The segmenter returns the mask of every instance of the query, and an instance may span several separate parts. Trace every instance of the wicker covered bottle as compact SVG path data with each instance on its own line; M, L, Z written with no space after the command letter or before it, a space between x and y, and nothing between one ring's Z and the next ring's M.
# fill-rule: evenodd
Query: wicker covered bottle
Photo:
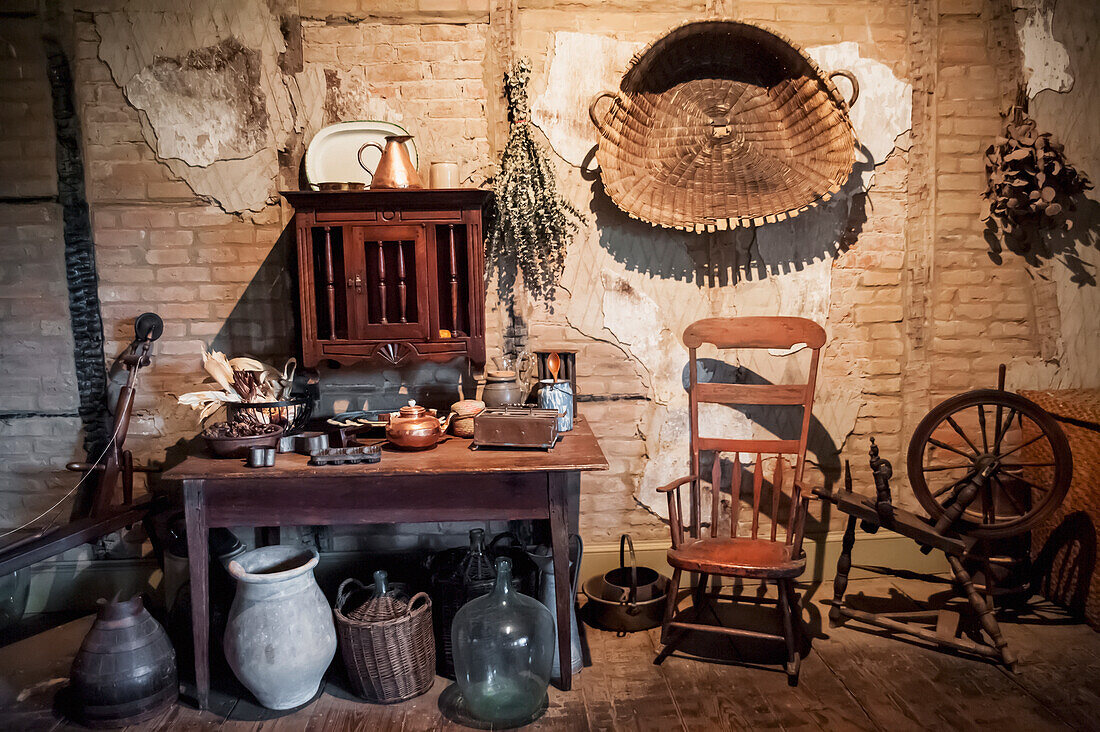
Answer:
M390 703L402 701L426 692L433 685L436 656L432 625L431 601L425 593L418 593L410 600L389 585L386 571L379 570L374 573L373 592L354 579L346 580L339 588L335 611L336 624L341 651L353 689L357 694L374 703Z

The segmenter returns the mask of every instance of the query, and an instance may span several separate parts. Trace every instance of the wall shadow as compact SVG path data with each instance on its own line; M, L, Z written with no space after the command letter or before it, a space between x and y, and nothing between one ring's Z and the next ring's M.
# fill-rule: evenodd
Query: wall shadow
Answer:
M247 355L281 368L284 362L298 352L299 335L297 313L298 294L295 249L295 231L291 223L282 232L211 343L211 347L224 353L230 358Z
M1097 542L1096 530L1090 517L1082 510L1067 515L1048 538L1034 561L1035 592L1067 610L1073 617L1082 618L1085 614L1091 580L1096 564Z
M997 230L990 219L983 234L989 247L989 257L997 265L1004 263L1003 251L1007 250L1020 256L1030 265L1037 266L1052 262L1060 262L1071 274L1070 281L1080 287L1097 285L1097 267L1081 258L1082 251L1090 249L1100 249L1100 202L1079 194L1071 198L1065 221L1067 227L1041 231L1034 230L1022 232L1020 236L1002 241L997 235Z

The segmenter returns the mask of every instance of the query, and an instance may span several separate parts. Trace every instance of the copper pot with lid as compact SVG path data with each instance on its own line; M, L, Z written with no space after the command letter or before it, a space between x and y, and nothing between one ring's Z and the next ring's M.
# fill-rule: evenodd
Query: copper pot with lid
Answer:
M447 429L452 415L450 414L443 418L437 417L422 406L410 401L408 405L401 407L398 412L392 414L386 428L386 434L389 441L399 448L411 450L429 449L436 445Z

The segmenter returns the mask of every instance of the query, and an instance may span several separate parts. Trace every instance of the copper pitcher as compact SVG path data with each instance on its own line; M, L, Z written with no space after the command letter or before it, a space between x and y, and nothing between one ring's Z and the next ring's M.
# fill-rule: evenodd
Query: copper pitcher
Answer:
M413 139L412 135L391 135L385 137L385 147L374 141L365 143L360 149L358 155L360 164L365 170L369 170L363 160L363 154L367 148L377 148L381 154L381 158L372 175L370 189L421 189L423 185L416 169L411 160L405 143Z

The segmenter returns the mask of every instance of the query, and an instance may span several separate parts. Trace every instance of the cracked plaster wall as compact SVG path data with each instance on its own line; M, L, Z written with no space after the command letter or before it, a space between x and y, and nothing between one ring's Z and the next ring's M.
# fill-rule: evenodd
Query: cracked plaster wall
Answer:
M685 249L698 245L700 237L627 224L623 232L622 216L611 212L588 231L585 243L572 248L564 277L570 297L559 305L569 326L590 337L602 339L619 346L643 376L651 408L644 434L647 456L634 495L639 504L659 516L667 517L667 504L655 488L688 473L688 417L684 369L688 354L679 339L688 322L715 315L798 315L828 326L833 261L840 248L855 197L865 198L873 189L875 171L895 149L896 140L906 135L910 126L912 88L884 64L861 56L858 44L852 42L812 47L806 50L826 71L849 69L860 79L861 95L851 115L860 145L858 170L839 197L796 218L748 232L728 232L711 245L707 265L712 266L716 248L735 250L758 272L743 278L736 269L731 285L713 288L711 278L653 278L635 266L640 258L690 258ZM565 31L553 33L553 47L543 93L533 100L532 117L563 162L573 167L562 174L573 177L590 158L598 138L587 114L588 101L601 90L615 88L625 66L641 44L600 35ZM822 380L815 412L824 427L824 437L811 444L811 460L827 463L834 478L838 451L854 427L863 396L858 378L841 381ZM777 358L742 352L725 356L771 382L805 379L806 359ZM747 438L755 434L752 422L742 413L721 405L703 405L700 416L703 433ZM598 191L585 201L586 209L607 205ZM785 424L776 437L797 434L797 425ZM624 253L619 262L605 254L608 249ZM801 360L800 368L791 368L789 360ZM691 270L690 261L677 269Z
M558 4L548 0L388 4L203 0L135 6L114 0L74 0L73 55L82 120L110 353L127 341L134 314L159 309L167 321L156 364L145 376L130 447L153 458L196 430L192 415L164 395L192 385L200 371L199 348L214 341L276 360L293 352L294 296L286 271L288 210L270 202L279 187L297 187L304 146L322 124L357 117L396 119L412 129L424 161L457 156L469 183L480 183L504 137L498 75L512 55L531 55L536 71L532 86L536 120L558 152L561 186L591 216L589 225L570 250L559 296L553 307L520 302L530 346L560 345L577 349L583 406L611 462L611 471L582 478L581 515L585 539L604 541L627 529L638 538L668 537L650 489L686 463L682 329L695 318L734 313L803 313L825 324L829 338L822 367L812 457L834 475L837 458L851 460L858 485L867 483L866 448L872 434L895 463L900 502L911 505L900 465L912 415L922 415L942 396L991 383L998 362L1009 359L1027 387L1044 374L1096 375L1079 366L1095 355L1095 330L1063 328L1061 360L1043 361L1044 307L1062 324L1094 293L1058 279L1048 302L1039 298L1024 267L1013 261L994 268L985 254L976 213L981 187L980 152L995 132L1001 107L989 48L1000 41L989 21L993 0L960 0L942 7L914 0L841 0L825 4L766 0L720 7L791 36L827 68L854 66L865 88L852 114L866 153L849 188L828 205L784 224L725 234L716 240L659 230L624 217L579 166L594 141L585 112L590 92L613 87L630 54L686 18L701 17L718 5L694 0ZM1050 24L1069 55L1074 87L1066 95L1044 90L1033 101L1035 114L1083 158L1094 150L1095 77L1083 78L1092 14L1085 0L1058 0ZM458 369L449 365L396 372L369 370L325 376L335 392L349 383L393 394L403 385L441 384L434 397L445 407ZM762 355L739 364L770 379L804 368L805 353L782 358ZM499 348L510 319L491 294L488 321L491 354ZM742 414L717 407L707 425L730 434L749 429ZM910 373L923 374L924 386L910 391ZM927 249L913 257L918 226ZM1034 375L1016 365L1040 363Z
M1065 146L1066 157L1097 185L1100 176L1100 77L1095 71L1100 67L1100 6L1087 0L1014 0L1013 7L1031 111L1041 130L1049 132ZM1100 386L1100 371L1095 366L1100 350L1100 288L1056 260L1035 272L1040 284L1052 291L1052 350L1040 359L1020 359L1015 365L1014 381L1032 388L1076 388ZM1094 279L1100 271L1100 195L1095 188L1084 194L1086 200L1077 209L1087 215L1076 220L1076 230L1054 236L1055 248L1073 247L1066 252L1082 261L1079 269Z

